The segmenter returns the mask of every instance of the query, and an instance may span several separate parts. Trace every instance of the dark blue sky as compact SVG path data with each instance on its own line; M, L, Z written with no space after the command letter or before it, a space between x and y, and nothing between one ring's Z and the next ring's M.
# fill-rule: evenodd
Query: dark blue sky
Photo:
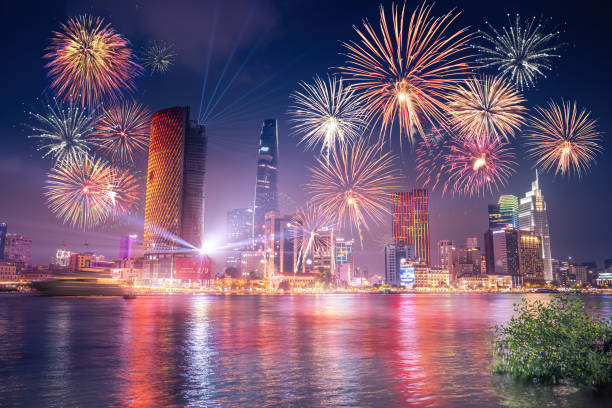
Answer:
M117 256L119 235L124 232L142 233L141 217L134 217L133 224L87 232L77 231L62 225L47 209L42 195L45 175L52 162L40 158L26 134L24 109L33 106L47 85L42 56L51 32L68 17L86 12L104 17L138 49L152 39L175 43L179 56L171 72L167 76L139 78L137 97L155 110L176 105L191 105L193 117L198 112L204 71L216 1L111 1L3 2L1 32L5 40L0 67L3 79L0 119L0 220L8 222L10 232L27 234L33 238L34 262L46 263L63 241L70 249L81 250L86 239L90 249ZM254 190L256 146L262 119L271 117L279 119L280 153L280 187L283 205L287 210L304 201L304 185L308 180L307 167L314 162L312 152L304 152L288 129L286 112L289 94L299 82L343 63L340 41L356 39L352 26L367 17L371 22L377 21L379 1L273 1L219 1L217 34L212 50L209 78L208 96L230 55L239 32L245 30L225 78L230 79L251 52L245 68L219 103L217 111L252 90L243 100L232 119L207 128L209 139L205 236L223 239L225 231L225 212L230 208L251 206ZM602 2L506 1L437 1L433 12L441 14L454 7L463 11L456 25L484 29L486 19L497 27L507 23L506 13L519 13L526 17L543 15L562 26L563 57L555 63L554 71L535 88L525 92L530 108L550 98L576 100L597 118L604 133L604 150L592 172L579 181L542 176L541 183L548 205L553 257L564 259L570 255L579 261L601 261L612 256L612 222L610 178L612 170L608 140L612 122L610 114L612 37L608 10ZM462 244L467 236L477 236L480 242L487 226L486 205L498 197L454 199L433 192L430 205L431 248L435 255L435 242L449 238ZM376 243L391 232L389 223L373 230L357 259L358 263L379 274L383 268L382 251ZM530 187L534 174L529 161L520 160L518 172L499 193L523 195ZM412 153L407 148L398 163L406 172L405 189L415 188ZM407 2L411 10L419 2ZM525 150L519 146L520 157Z

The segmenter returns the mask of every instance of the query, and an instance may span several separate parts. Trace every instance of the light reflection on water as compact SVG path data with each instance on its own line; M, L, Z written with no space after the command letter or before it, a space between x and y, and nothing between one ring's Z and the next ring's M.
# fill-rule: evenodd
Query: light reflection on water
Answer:
M452 295L406 295L198 296L155 296L126 300L119 298L49 298L34 296L0 295L0 406L249 406L470 406L606 406L606 400L568 388L554 388L520 384L489 373L491 326L506 320L512 315L512 305L521 298L517 295L459 294ZM612 316L612 296L585 296L586 304L603 306L602 314ZM531 295L530 299L545 299L547 295Z

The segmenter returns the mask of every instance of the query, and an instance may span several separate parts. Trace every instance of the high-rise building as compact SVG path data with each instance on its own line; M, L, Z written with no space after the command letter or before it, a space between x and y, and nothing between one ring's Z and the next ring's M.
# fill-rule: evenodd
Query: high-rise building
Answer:
M400 267L408 261L414 259L413 249L411 245L399 244L392 243L385 246L385 282L390 285L400 286L400 273L401 275Z
M505 227L514 228L519 229L519 204L518 197L511 195L501 195L498 201L499 210L500 216L500 223L505 225Z
M583 262L582 265L586 267L587 271L587 281L592 284L595 284L595 281L597 277L597 265L595 261L590 261L586 262Z
M295 260L294 241L295 235L291 224L292 216L282 215L274 211L271 211L266 214L264 227L265 235L264 244L266 263L265 277L268 278L275 275L292 274L295 272L294 268Z
M450 279L453 283L458 279L463 277L479 275L481 272L481 257L479 249L476 247L472 247L463 246L461 247L453 247L451 251L449 270L450 275ZM467 243L473 243L472 239L468 239Z
M517 241L518 237L515 229L504 229L488 230L484 235L486 263L486 273L493 275L504 275L519 276L518 242Z
M588 281L587 267L583 265L570 264L569 267L570 280L576 285L587 285Z
M239 208L237 209L233 209L227 212L226 226L227 242L229 249L237 251L244 251L252 249L253 217L253 210L250 208Z
M341 237L335 237L335 264L336 270L340 273L342 277L346 282L350 282L355 275L354 259L353 252L354 240L347 240Z
M257 160L257 171L253 212L253 238L260 247L264 232L265 216L270 211L278 211L277 179L278 173L278 136L277 123L276 119L264 119L259 142Z
M8 233L5 238L4 255L4 260L19 263L22 268L32 265L31 264L32 239L23 235Z
M543 262L541 244L541 238L527 231L513 230L516 231L518 246L519 273L524 283L540 285L544 283L544 277Z
M130 234L132 235L121 236L119 246L119 255L118 259L121 260L128 259L132 257L132 249L137 239L137 234Z
M500 211L499 204L488 204L488 221L489 229L495 229L504 228L505 226L501 221L501 216Z
M429 239L428 196L427 189L415 189L410 192L397 192L392 194L392 234L394 243L402 245L411 245L414 250L414 257L429 266L430 262Z
M539 180L537 170L536 171L536 177L534 182L532 182L532 189L525 194L525 197L520 199L519 210L519 227L521 230L533 232L535 236L540 236L542 240L542 252L544 267L544 277L547 282L553 281L552 271L550 238L546 204L543 194L539 187Z
M451 252L453 247L453 244L451 240L439 240L438 243L438 250L439 264L442 269L449 269L450 265L451 256Z
M4 255L6 240L7 231L8 231L7 227L7 223L2 222L1 224L0 222L0 260L4 260Z
M467 238L466 239L466 248L469 250L479 249L478 244L477 237L469 237Z
M207 142L204 127L189 120L189 107L174 107L155 112L151 118L151 123L146 190L144 242L146 251L150 253L166 252L179 248L193 249L202 247L202 232L204 217L204 190L206 147Z

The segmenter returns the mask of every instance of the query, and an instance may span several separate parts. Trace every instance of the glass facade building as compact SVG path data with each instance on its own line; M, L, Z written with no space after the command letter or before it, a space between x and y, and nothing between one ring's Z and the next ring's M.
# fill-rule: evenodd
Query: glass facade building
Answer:
M553 281L551 254L551 248L549 228L547 213L547 208L542 191L539 187L539 180L537 170L536 172L536 178L532 185L532 189L525 194L525 197L520 199L519 210L519 226L520 230L532 232L535 235L541 237L542 243L542 254L544 266L544 277L547 282Z
M267 119L264 120L259 142L257 160L257 170L253 211L253 236L256 246L261 246L264 231L265 217L267 212L274 211L278 211L277 179L278 175L278 132L276 119Z

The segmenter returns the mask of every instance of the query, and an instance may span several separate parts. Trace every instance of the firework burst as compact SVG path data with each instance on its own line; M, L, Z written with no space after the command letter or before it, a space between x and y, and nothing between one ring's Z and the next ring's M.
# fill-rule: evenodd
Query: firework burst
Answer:
M142 62L144 67L148 69L151 75L166 73L174 62L177 54L174 45L155 41L153 43L143 50Z
M57 162L65 162L74 161L88 154L94 142L91 137L95 120L86 109L75 106L72 102L67 105L63 105L54 98L52 102L46 102L46 112L42 114L29 111L29 115L34 123L30 125L32 133L29 137L38 140L37 149L43 152L43 157L51 156Z
M499 74L513 81L521 89L534 86L539 76L546 77L545 72L552 70L551 59L561 57L557 53L560 47L554 43L561 32L546 33L544 27L535 17L522 23L517 13L514 23L508 27L503 27L501 32L488 23L491 33L481 33L481 37L489 44L485 46L479 45L475 47L484 55L477 62L481 63L483 68L490 67L498 68Z
M470 141L463 139L452 140L445 157L445 166L444 171L448 177L448 186L453 194L469 196L491 193L507 184L509 177L516 171L512 166L516 164L514 160L514 154L508 144L498 140L492 140L484 138L476 138Z
M391 190L397 188L399 178L393 166L393 155L387 152L382 152L379 146L367 146L361 138L359 142L331 152L329 159L322 157L318 158L316 167L311 168L311 181L308 185L313 203L320 208L324 215L335 221L337 225L355 227L363 244L363 230L369 230L368 221L381 222L388 211Z
M365 123L359 100L350 86L345 86L342 79L328 76L327 81L316 76L311 84L304 82L300 83L301 90L294 92L291 96L293 104L290 108L291 122L296 133L301 135L301 142L309 148L320 145L322 150L328 153L337 146L343 147L347 142L356 140L365 127Z
M146 151L149 133L149 128L150 112L148 108L139 103L128 101L123 101L118 104L108 108L104 107L97 122L94 127L94 139L99 149L105 153L110 155L113 160L128 161L133 162L135 153Z
M363 92L365 110L368 114L368 121L381 124L381 136L391 131L396 120L402 133L412 141L415 133L424 134L423 121L439 125L445 123L446 93L451 90L456 82L467 77L470 69L467 63L469 56L464 53L469 47L470 35L465 28L453 32L450 27L460 13L449 12L438 18L431 16L431 7L424 3L412 13L407 25L404 25L405 4L401 8L393 4L391 10L391 28L383 7L380 8L380 34L365 20L363 30L355 28L361 42L344 43L348 60L342 71L350 78L355 89Z
M519 130L524 121L523 115L526 109L522 104L526 101L513 86L507 83L500 77L495 78L485 76L481 78L473 78L458 86L450 98L449 107L449 112L454 129L458 133L463 137L470 139L476 137L485 137L503 140L508 140L510 136L514 136L514 131Z
M77 16L69 19L67 23L61 25L61 31L54 32L51 44L46 50L44 57L48 61L45 67L49 69L48 75L51 79L51 87L59 97L66 99L78 95L80 105L92 107L99 105L105 97L116 101L122 94L122 90L133 91L135 88L133 79L141 73L142 68L136 63L134 54L128 41L101 18L95 18L91 16Z
M91 228L102 224L112 214L113 203L107 189L111 179L111 169L104 161L87 156L83 156L79 160L59 163L49 172L45 188L45 193L49 207L54 214L64 222L81 229Z
M141 183L135 174L131 170L114 166L110 168L108 183L106 187L107 195L111 201L112 209L111 217L118 218L122 216L127 215L138 206L140 198Z
M445 158L445 153L448 148L448 142L445 140L431 140L427 139L417 143L415 150L415 167L417 175L416 180L422 187L433 191L441 185L444 193L448 185L448 180L445 176L444 170Z
M328 249L331 242L322 235L333 226L333 222L328 215L319 208L311 203L307 203L304 207L299 209L297 213L293 218L291 222L299 248L298 262L304 262L308 256L314 253L319 253Z
M536 107L536 115L529 119L529 130L526 136L530 156L537 159L536 165L547 171L555 170L555 175L559 174L571 176L573 172L580 178L584 172L588 171L595 161L595 156L603 150L600 144L602 135L597 128L597 121L590 118L590 113L583 109L579 111L575 103L563 102L559 105L551 100L548 104L548 108Z

